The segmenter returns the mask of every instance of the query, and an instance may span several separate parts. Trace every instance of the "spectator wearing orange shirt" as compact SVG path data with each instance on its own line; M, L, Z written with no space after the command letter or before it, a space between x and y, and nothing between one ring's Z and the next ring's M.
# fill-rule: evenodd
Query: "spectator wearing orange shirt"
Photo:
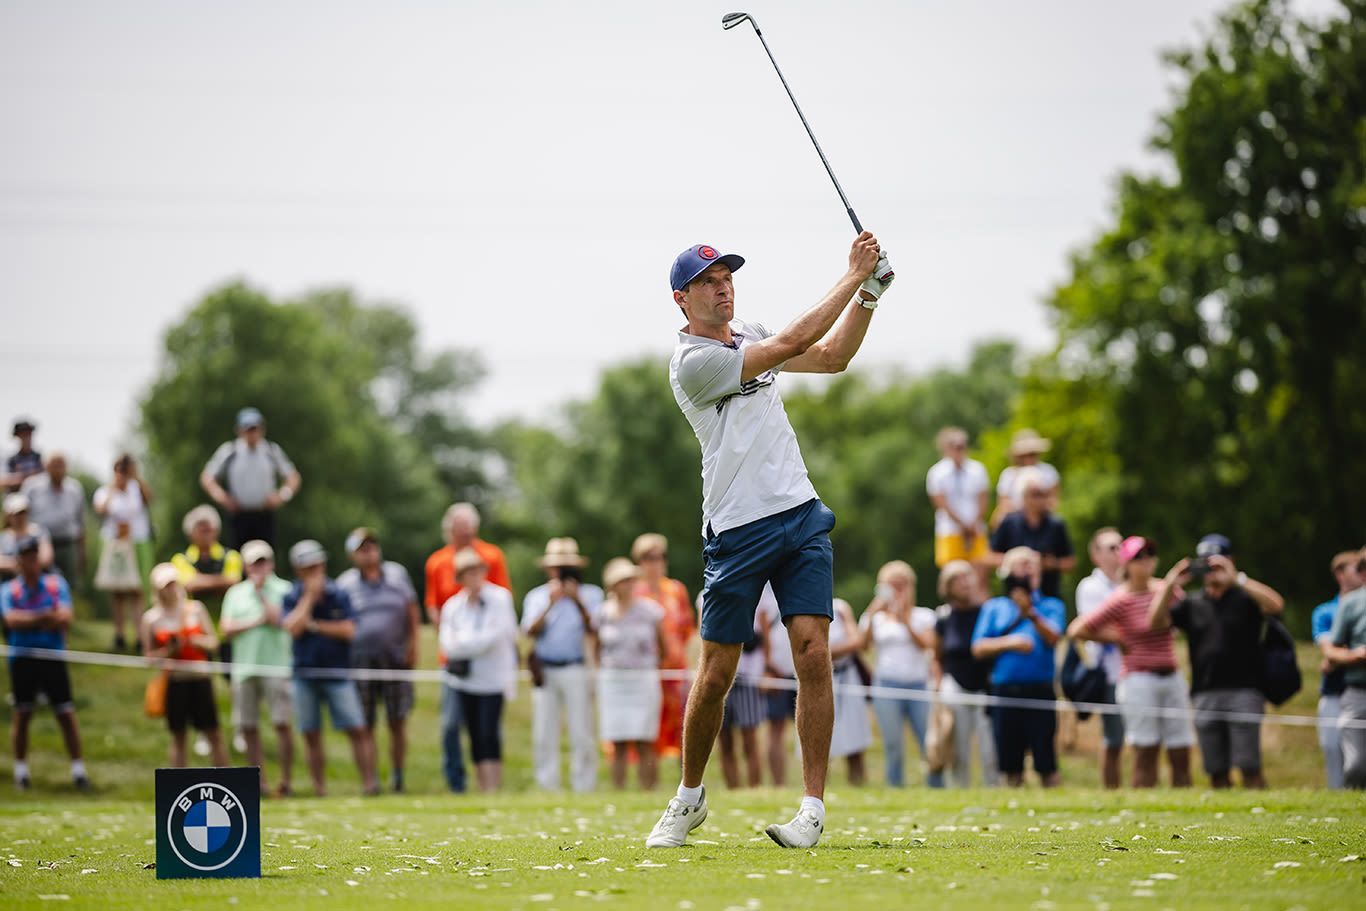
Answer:
M651 600L665 608L662 624L664 649L659 667L665 670L686 670L688 666L688 648L697 631L690 596L684 584L666 576L668 543L664 535L647 533L639 536L632 545L631 556L640 569L641 574L636 587L637 596ZM680 756L683 718L687 695L686 681L679 679L665 679L662 684L663 695L659 730L655 745L657 755L663 758Z
M425 564L425 584L424 603L428 620L434 627L439 625L442 606L461 591L455 568L455 555L465 548L472 548L487 565L487 582L511 591L511 585L505 557L501 549L478 538L481 516L474 504L463 502L454 504L447 509L442 520L442 528L447 544L430 555ZM463 759L460 732L463 723L459 693L451 688L442 686L442 723L443 769L448 786L452 792L463 793L466 789L466 772ZM438 655L439 666L445 666L445 655Z

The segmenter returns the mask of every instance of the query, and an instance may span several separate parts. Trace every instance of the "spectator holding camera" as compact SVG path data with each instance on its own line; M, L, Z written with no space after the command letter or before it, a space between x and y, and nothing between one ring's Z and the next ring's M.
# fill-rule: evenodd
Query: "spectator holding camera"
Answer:
M1149 788L1157 785L1159 752L1166 747L1173 787L1190 787L1190 748L1193 742L1188 715L1189 703L1184 682L1178 673L1171 628L1153 630L1150 621L1150 605L1163 585L1154 578L1157 550L1151 540L1133 535L1122 542L1118 555L1124 583L1093 610L1078 616L1067 630L1070 638L1110 645L1122 654L1121 678L1116 697L1123 710L1125 737L1134 750L1133 787Z
M1191 694L1196 712L1195 725L1206 773L1216 789L1231 786L1231 768L1239 768L1244 788L1265 788L1261 756L1260 721L1226 720L1209 713L1234 713L1261 717L1266 702L1259 686L1263 617L1282 614L1285 602L1276 591L1239 571L1232 560L1233 548L1227 536L1209 533L1199 541L1195 559L1184 558L1171 567L1150 610L1150 626L1157 632L1174 626L1186 634L1192 671ZM1201 589L1181 598L1179 589L1193 583Z
M1024 783L1024 755L1030 752L1034 768L1046 788L1060 784L1055 742L1057 723L1054 682L1055 676L1054 649L1065 625L1065 608L1062 602L1039 591L1043 564L1038 553L1027 547L1016 547L1004 554L1001 568L1005 576L1004 595L988 600L983 606L973 633L972 655L980 660L994 660L990 679L992 694L1010 699L1036 700L1041 707L995 706L991 712L1000 768L1009 786L1018 787Z
M461 590L441 607L439 643L446 660L446 686L461 704L461 716L469 732L471 752L480 789L488 793L501 787L501 727L505 695L515 687L517 622L511 592L488 581L489 566L478 551L469 546L456 553L453 570Z
M522 630L533 642L530 663L533 682L533 752L536 781L544 790L557 790L560 785L560 735L562 714L568 728L571 752L571 787L578 792L592 791L596 781L597 750L592 727L591 680L585 663L603 601L603 591L597 586L583 583L583 570L588 560L581 556L574 538L550 538L540 564L548 578L547 583L530 590L523 602Z

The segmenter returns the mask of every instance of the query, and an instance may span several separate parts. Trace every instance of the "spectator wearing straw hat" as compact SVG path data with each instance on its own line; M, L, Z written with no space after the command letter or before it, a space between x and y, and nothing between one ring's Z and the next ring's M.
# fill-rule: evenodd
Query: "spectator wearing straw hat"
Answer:
M248 407L238 411L235 423L236 438L222 444L212 455L200 476L200 485L214 502L229 514L235 543L239 545L248 540L262 540L274 546L276 511L296 495L301 485L301 476L281 447L265 438L265 420L259 409Z
M1327 657L1333 621L1340 607L1342 599L1362 585L1362 577L1358 570L1359 554L1355 550L1338 553L1331 561L1331 568L1338 591L1332 598L1316 607L1311 616L1312 637L1324 654L1321 670L1320 696L1318 705L1320 749L1323 754L1327 787L1335 790L1344 788L1341 738L1337 723L1341 708L1341 699L1346 687L1344 669L1333 664Z
M1099 608L1106 598L1123 585L1123 568L1120 561L1121 535L1113 527L1104 527L1092 533L1087 552L1094 567L1091 574L1080 581L1076 589L1075 600L1078 616L1084 616ZM1121 756L1125 738L1123 720L1119 714L1101 714L1102 739L1101 750L1101 778L1104 786L1113 789L1121 786ZM1121 653L1118 645L1106 642L1093 641L1084 643L1084 653L1088 667L1094 667L1098 664L1103 668L1107 682L1106 701L1114 704L1116 688L1122 674Z
M523 603L522 630L532 640L533 708L533 753L537 785L546 790L557 790L560 785L560 737L562 716L568 729L571 754L571 787L580 793L595 788L597 753L592 726L591 681L585 663L601 609L604 594L598 586L583 583L583 570L587 563L573 537L551 538L539 563L549 580L528 593Z
M943 602L937 611L935 664L932 672L940 693L950 698L960 695L987 695L991 663L978 658L972 653L972 638L983 603L982 591L976 570L967 561L950 561L940 572L937 591ZM966 788L972 785L972 752L975 739L981 767L981 784L992 788L999 783L999 770L994 735L986 706L953 701L954 763L950 771L955 787Z
M168 562L153 567L149 580L156 600L141 618L140 633L143 656L152 659L192 662L209 661L220 643L211 617L202 602L188 598L177 567ZM211 672L204 670L176 667L168 670L165 701L165 720L171 736L170 766L179 768L187 765L187 733L191 726L207 739L214 766L228 766L227 751L221 735Z
M354 566L338 576L336 585L349 596L356 618L351 658L353 667L375 670L410 670L416 667L419 617L416 592L406 569L399 563L384 560L377 534L372 528L359 527L346 537L345 548ZM389 733L391 766L390 783L395 793L404 791L404 771L407 746L406 721L414 705L414 687L410 680L375 680L357 681L367 729L374 740L379 706L383 705Z
M1123 711L1126 740L1134 750L1133 787L1146 788L1157 786L1159 753L1165 747L1171 770L1171 782L1173 787L1190 787L1190 750L1193 740L1189 715L1190 705L1183 679L1178 672L1171 627L1154 630L1150 623L1151 603L1163 586L1154 576L1157 554L1156 545L1148 538L1132 536L1123 540L1119 554L1124 583L1096 608L1077 617L1067 631L1071 638L1112 645L1122 652L1122 675L1116 698Z
M60 576L42 573L39 561L40 543L36 537L30 536L19 541L17 545L18 576L0 585L0 625L6 632L7 643L12 648L34 648L59 651L65 650L67 633L73 617L69 587ZM10 654L8 661L13 706L11 740L14 750L13 773L17 789L26 790L32 785L28 763L29 727L41 693L52 707L71 761L71 780L79 790L89 790L90 784L82 757L81 742L67 666L64 660Z
M85 542L85 492L80 482L69 475L67 457L61 452L50 452L45 459L45 472L31 476L23 482L20 492L28 499L31 517L34 522L48 531L53 549L53 565L64 577L73 588L78 586L86 565Z
M280 782L273 792L277 796L290 796L294 753L292 687L290 677L292 638L284 628L284 600L293 586L275 574L274 552L270 545L260 540L245 542L241 552L246 578L229 589L223 600L220 627L222 638L233 643L231 679L234 727L243 735L247 763L261 769L262 793L269 793L258 722L263 705L276 735L281 769ZM270 674L268 668L280 668L280 673Z
M1006 574L1003 596L990 599L983 606L973 633L972 654L980 660L994 660L990 679L992 694L1014 700L1030 700L1032 706L998 705L991 711L998 756L998 766L1010 787L1023 785L1025 753L1032 755L1033 768L1046 788L1060 784L1055 742L1057 728L1054 650L1065 626L1065 607L1060 600L1041 593L1042 564L1039 555L1028 547L1016 547L1004 554L1001 570Z
M632 545L631 558L639 568L636 594L652 601L663 609L664 650L660 666L663 670L681 672L688 668L688 649L697 634L696 615L687 589L682 582L668 577L668 541L662 534L648 533L639 536ZM655 744L656 753L661 757L678 756L681 750L683 718L688 690L687 683L681 678L663 681L659 729Z
M1366 728L1359 726L1366 723L1366 587L1359 587L1344 596L1329 632L1325 650L1330 661L1344 670L1345 689L1342 695L1339 720L1344 769L1344 786L1357 790L1366 789ZM1366 574L1366 548L1359 553L1358 574Z
M1204 536L1197 546L1197 571L1204 569L1202 586L1182 598L1180 589L1198 578L1190 572L1193 561L1185 557L1168 571L1159 594L1152 602L1150 621L1154 631L1174 627L1185 633L1190 654L1191 695L1195 710L1195 725L1204 767L1215 789L1231 786L1231 768L1239 768L1244 788L1264 788L1259 721L1228 720L1228 712L1259 717L1264 713L1265 698L1259 688L1264 617L1280 615L1285 608L1281 594L1236 569L1230 540L1219 533Z
M425 562L425 581L424 604L429 624L439 628L441 610L460 590L455 567L455 556L467 547L477 552L487 567L486 575L489 582L511 592L512 588L504 553L500 548L479 538L481 515L473 503L459 502L448 507L442 518L442 531L446 544L431 554ZM441 698L443 772L449 789L457 794L466 790L466 774L461 744L461 701L451 687L442 687ZM438 660L444 666L445 656L438 654Z
M43 468L43 461L40 453L33 448L32 437L38 426L31 418L21 417L13 421L12 434L19 442L19 448L6 459L3 480L4 490L17 491L26 479L41 472Z
M477 781L482 791L490 792L502 787L502 718L506 698L515 693L517 666L515 649L518 627L511 591L488 581L488 565L478 550L468 547L456 553L453 570L461 588L441 609L439 641L447 662L444 686L461 704L460 715L469 731L471 756L475 764Z
M987 556L986 519L990 481L985 467L979 462L968 457L968 435L962 428L947 427L940 430L936 437L936 445L943 457L928 471L926 487L935 511L935 563L941 568L953 559L964 559L978 566Z
M1024 504L1017 496L1018 475L1022 469L1031 467L1037 470L1049 497L1049 509L1056 511L1060 485L1060 476L1056 468L1050 464L1042 461L1042 455L1051 449L1051 441L1040 436L1035 430L1026 428L1016 432L1012 438L1008 453L1011 464L1001 471L996 487L997 505L992 517L991 525L994 530L1007 514L1023 509Z
M615 788L625 788L630 751L634 750L638 758L638 776L641 789L650 790L657 784L658 773L654 743L658 730L661 694L659 669L667 646L664 629L664 609L657 603L636 593L641 570L627 558L610 559L603 570L603 584L606 594L598 624L597 645L599 738L613 746L611 776Z
M380 793L374 769L373 748L355 683L349 676L351 665L351 642L355 632L355 613L349 597L326 576L326 553L318 542L307 538L290 547L290 559L297 581L282 603L285 611L284 627L293 638L294 699L300 730L304 736L309 770L316 795L325 795L325 755L322 737L322 706L326 703L334 728L347 734L366 795Z
M30 519L30 503L26 495L19 493L11 493L4 496L3 504L5 527L0 533L0 581L11 579L18 575L18 543L31 536L39 541L39 559L40 570L45 572L51 567L54 557L53 547L47 530Z
M1039 555L1042 567L1041 592L1046 597L1061 598L1061 576L1074 568L1076 560L1071 539L1064 522L1051 513L1049 506L1049 490L1046 479L1037 467L1025 467L1018 472L1015 479L1017 496L1023 506L1005 517L990 537L990 553L986 560L992 565L1001 566L1005 553L1017 547L1026 547Z

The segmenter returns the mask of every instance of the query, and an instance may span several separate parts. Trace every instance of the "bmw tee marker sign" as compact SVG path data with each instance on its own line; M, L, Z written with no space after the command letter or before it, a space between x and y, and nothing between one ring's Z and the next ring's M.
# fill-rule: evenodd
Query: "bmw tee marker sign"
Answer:
M158 879L260 877L259 770L252 768L156 769L156 875Z

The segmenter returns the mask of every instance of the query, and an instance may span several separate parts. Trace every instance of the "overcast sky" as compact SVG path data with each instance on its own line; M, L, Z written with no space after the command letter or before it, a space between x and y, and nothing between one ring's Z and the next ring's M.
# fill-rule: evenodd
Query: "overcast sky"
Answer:
M156 366L163 331L209 288L239 276L277 296L338 283L412 308L429 347L473 347L493 369L469 408L480 423L506 416L549 417L564 400L590 395L601 368L645 352L668 353L681 320L670 299L666 272L679 249L702 241L749 258L737 284L737 312L777 327L822 295L844 270L852 229L752 30L721 31L722 7L698 3L217 2L0 2L0 301L2 305L0 419L27 412L40 424L39 443L99 464L111 457ZM1172 88L1159 51L1195 40L1221 4L1209 0L804 2L750 4L858 213L889 249L898 276L856 364L920 369L961 360L974 340L1003 334L1040 349L1053 337L1039 300L1065 273L1066 255L1105 222L1117 172L1156 166L1144 143Z

